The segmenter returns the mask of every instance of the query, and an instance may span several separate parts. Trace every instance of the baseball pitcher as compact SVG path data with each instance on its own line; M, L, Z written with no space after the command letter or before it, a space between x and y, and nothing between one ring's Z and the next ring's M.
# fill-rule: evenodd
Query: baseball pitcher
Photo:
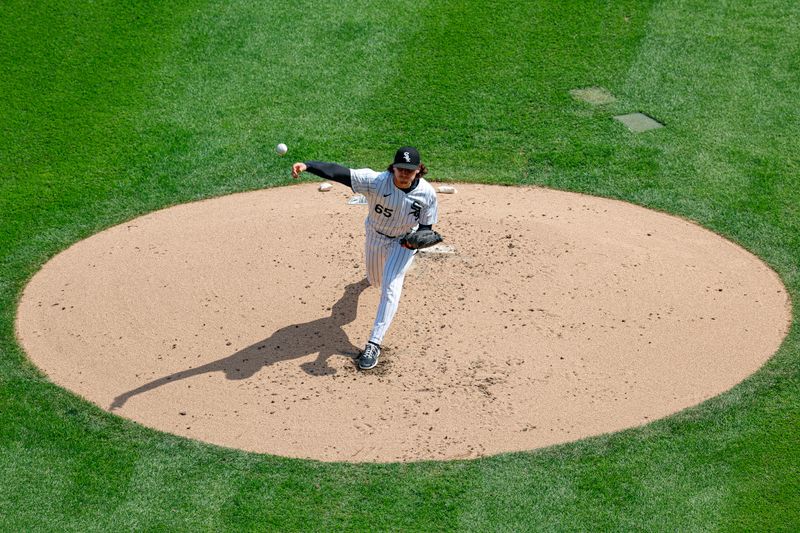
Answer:
M308 171L320 177L347 185L356 193L364 194L368 202L368 215L365 222L366 232L365 250L367 278L370 284L381 288L380 302L374 324L366 346L356 362L361 370L372 369L377 365L383 339L387 332L399 305L405 274L411 265L417 250L441 242L442 237L431 228L438 220L438 205L436 193L432 185L422 177L427 173L427 168L420 160L419 152L413 147L401 147L396 153L392 164L384 172L377 172L369 168L351 169L337 164L318 161L296 162L292 168L292 178L298 178L301 172Z

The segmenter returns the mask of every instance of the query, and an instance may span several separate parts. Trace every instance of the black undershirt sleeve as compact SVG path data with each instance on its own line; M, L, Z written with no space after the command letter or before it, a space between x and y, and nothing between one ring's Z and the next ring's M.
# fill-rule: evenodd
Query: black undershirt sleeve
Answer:
M418 231L425 230L430 230L432 229L432 225L424 225L420 224L418 230Z
M306 161L307 171L324 179L328 179L345 185L352 188L350 169L346 167L333 163L317 161Z

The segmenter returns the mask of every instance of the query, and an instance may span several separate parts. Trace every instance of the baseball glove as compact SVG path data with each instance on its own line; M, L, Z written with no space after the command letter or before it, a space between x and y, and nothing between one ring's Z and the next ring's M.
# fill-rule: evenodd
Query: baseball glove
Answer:
M401 237L400 243L404 248L415 250L433 246L443 241L442 237L437 231L425 229L414 232L410 232Z

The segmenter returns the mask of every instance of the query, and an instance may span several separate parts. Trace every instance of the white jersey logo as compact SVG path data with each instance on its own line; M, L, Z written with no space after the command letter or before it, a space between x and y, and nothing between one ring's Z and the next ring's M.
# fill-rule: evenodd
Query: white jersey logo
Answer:
M406 162L411 162L410 152L404 152L403 156Z

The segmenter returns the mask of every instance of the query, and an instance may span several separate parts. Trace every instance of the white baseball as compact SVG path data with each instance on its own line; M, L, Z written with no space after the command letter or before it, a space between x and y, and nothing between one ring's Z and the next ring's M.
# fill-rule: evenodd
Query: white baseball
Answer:
M275 150L278 155L282 156L286 154L288 150L287 144L281 143L276 146Z

